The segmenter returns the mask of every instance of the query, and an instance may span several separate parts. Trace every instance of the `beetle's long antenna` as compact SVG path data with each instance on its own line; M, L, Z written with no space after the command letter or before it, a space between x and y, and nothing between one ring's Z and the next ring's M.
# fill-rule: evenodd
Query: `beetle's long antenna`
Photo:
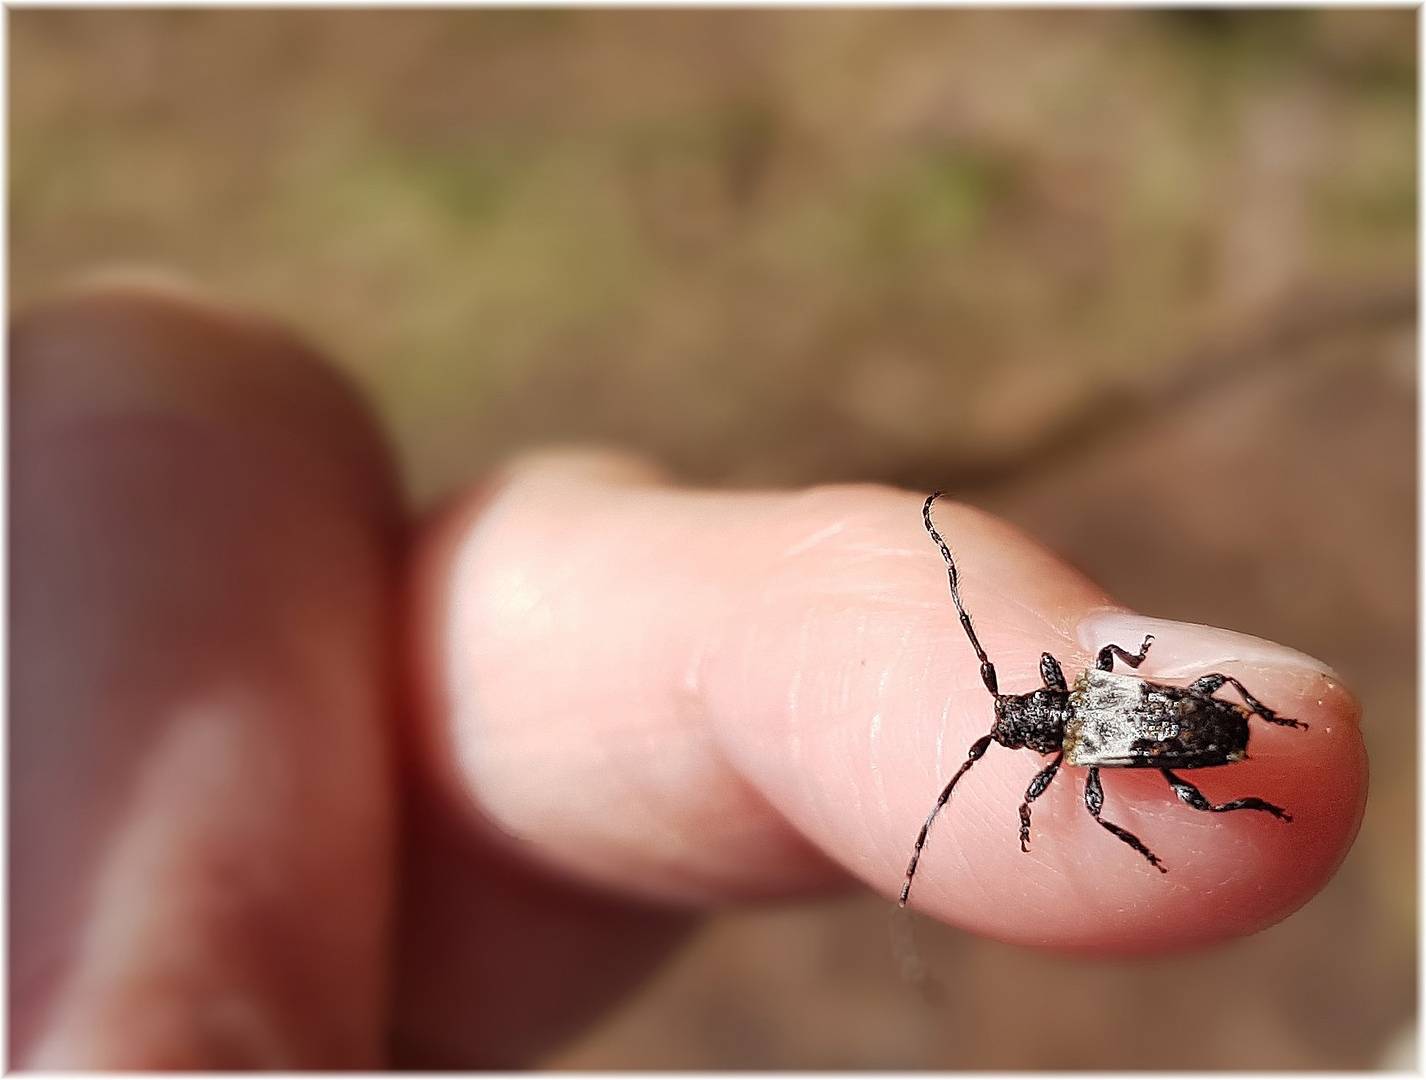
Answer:
M901 907L906 905L915 872L930 828L934 820L949 799L955 786L972 765L984 755L992 741L992 735L986 735L977 740L971 747L967 758L942 791L935 806L926 819L918 835L898 902Z
M958 571L948 546L936 529L931 518L932 505L944 492L936 492L927 498L923 507L923 518L926 530L937 544L947 565L950 591L962 625L981 664L981 676L986 687L991 694L998 697L998 682L995 669L982 646L974 630L972 622L963 605L958 589Z

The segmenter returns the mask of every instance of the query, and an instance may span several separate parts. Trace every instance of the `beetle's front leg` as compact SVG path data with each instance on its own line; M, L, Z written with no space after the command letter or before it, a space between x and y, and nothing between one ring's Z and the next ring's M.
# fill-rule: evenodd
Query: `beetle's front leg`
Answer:
M1115 644L1106 645L1099 651L1096 662L1097 669L1103 671L1112 671L1114 657L1116 656L1133 668L1138 668L1146 657L1148 649L1154 638L1152 634L1146 634L1138 654L1131 654L1121 647Z
M1047 767L1037 774L1031 782L1019 810L1021 822L1020 833L1021 852L1029 852L1031 814L1029 804L1043 794L1053 780L1065 756L1062 750Z

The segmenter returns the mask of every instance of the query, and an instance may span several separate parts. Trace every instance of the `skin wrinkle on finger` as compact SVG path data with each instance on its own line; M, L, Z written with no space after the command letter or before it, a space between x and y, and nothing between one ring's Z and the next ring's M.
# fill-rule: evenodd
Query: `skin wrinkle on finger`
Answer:
M788 696L788 712L790 719L788 735L789 756L793 769L803 785L809 784L810 778L802 767L802 733L797 710L804 667L798 666L792 673ZM805 623L799 631L799 650L805 656L809 632ZM704 654L704 650L699 649L700 659Z
M784 550L783 555L789 558L801 554L806 551L843 531L845 527L845 522L835 522L816 531L806 538L795 543Z
M867 739L867 755L868 765L877 796L877 809L883 819L889 819L890 813L886 796L885 782L881 772L880 763L881 750L880 738L883 719L880 710L871 714ZM885 683L889 677L889 672L883 672L881 692L885 690Z

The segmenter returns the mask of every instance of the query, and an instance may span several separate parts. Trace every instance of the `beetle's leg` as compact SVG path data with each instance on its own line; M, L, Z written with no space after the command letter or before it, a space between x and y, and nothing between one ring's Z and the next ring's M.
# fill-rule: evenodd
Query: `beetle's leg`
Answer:
M1279 716L1259 701L1236 679L1227 675L1214 673L1200 677L1190 685L1192 690L1211 695L1227 683L1235 687L1242 696L1253 713L1272 723L1283 726L1305 729L1309 726L1303 722Z
M1167 869L1156 856L1136 837L1128 831L1101 818L1104 797L1097 766L1089 769L1085 790L1085 805L1091 814L1099 824L1142 855L1160 872L1166 873Z
M1137 669L1146 657L1148 649L1154 638L1152 634L1146 634L1138 653L1131 654L1121 647L1113 644L1104 646L1098 653L1096 664L1097 669L1103 671L1111 671L1113 666L1113 659L1116 655L1124 662Z
M1264 811L1283 821L1292 821L1291 816L1281 808L1256 797L1241 798L1222 804L1212 804L1196 787L1165 768L1160 770L1178 796L1182 801L1196 810L1217 813L1246 809Z
M1027 791L1019 810L1021 822L1020 833L1021 852L1029 852L1031 814L1029 804L1043 794L1055 776L1064 756L1062 750L1052 762L1034 777Z
M982 680L988 691L994 696L999 697L997 675L994 665L989 659L974 630L971 619L964 607L959 592L958 570L948 546L934 526L931 515L932 504L943 492L936 492L927 498L923 506L923 521L926 529L933 540L938 546L947 566L950 591L962 625L979 660Z
M1040 672L1045 686L1050 689L1060 691L1067 691L1067 687L1062 669L1056 659L1048 653L1043 653L1040 662Z
M931 825L937 815L948 800L956 784L972 765L982 757L992 741L992 735L985 735L971 745L968 757L942 791L935 806L926 819L918 835L898 902L901 907L906 905L914 874Z

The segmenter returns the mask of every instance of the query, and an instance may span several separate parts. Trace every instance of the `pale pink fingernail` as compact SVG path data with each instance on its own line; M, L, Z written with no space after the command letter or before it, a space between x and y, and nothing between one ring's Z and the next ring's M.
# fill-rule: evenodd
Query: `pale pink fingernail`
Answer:
M1341 676L1321 661L1301 652L1258 637L1209 626L1175 621L1122 612L1102 612L1083 619L1077 627L1078 641L1092 654L1110 643L1135 654L1146 635L1153 635L1154 640L1139 673L1169 678L1184 677L1201 674L1221 664L1303 668L1318 672L1335 681L1341 682Z

